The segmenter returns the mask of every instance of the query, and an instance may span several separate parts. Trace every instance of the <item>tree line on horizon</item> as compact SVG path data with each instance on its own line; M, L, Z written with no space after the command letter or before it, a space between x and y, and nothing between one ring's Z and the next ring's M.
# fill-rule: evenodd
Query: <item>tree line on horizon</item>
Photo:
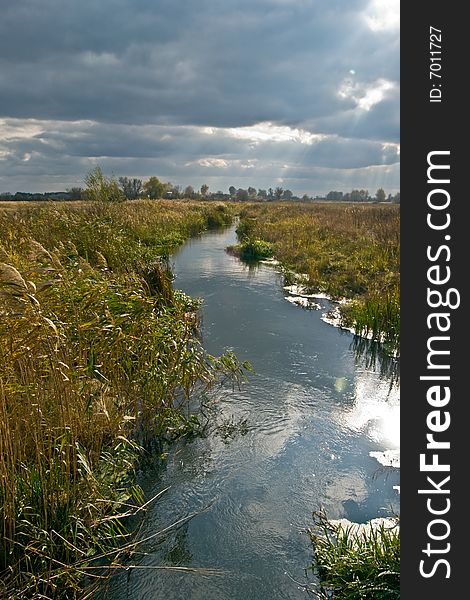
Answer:
M109 201L121 201L141 198L156 199L181 199L185 198L197 200L272 201L310 201L315 200L353 202L387 202L400 203L400 193L386 195L383 188L378 189L372 197L367 189L354 189L349 192L330 191L326 196L318 196L313 197L305 194L301 197L297 196L289 189L278 186L265 189L257 189L251 186L247 188L238 188L230 186L227 193L222 191L210 192L208 184L203 184L198 191L191 185L184 187L161 181L157 176L152 176L144 181L138 178L120 177L106 177L100 167L96 167L86 175L85 180L86 188L78 187L72 187L63 192L28 193L22 192L0 194L0 200L10 200L19 201L52 199L53 200L95 200L104 198Z

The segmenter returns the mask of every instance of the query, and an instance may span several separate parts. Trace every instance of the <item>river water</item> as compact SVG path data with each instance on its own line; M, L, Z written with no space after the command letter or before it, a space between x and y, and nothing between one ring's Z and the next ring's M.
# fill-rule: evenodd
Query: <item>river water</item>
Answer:
M147 473L141 482L148 497L165 488L169 488L147 512L140 535L143 539L186 517L190 517L172 530L143 544L133 563L142 567L114 576L100 598L147 600L250 600L305 599L306 568L311 561L311 548L305 529L312 524L312 512L323 506L330 518L346 518L360 523L399 510L399 469L381 458L383 452L399 452L399 389L387 370L365 353L359 356L353 345L353 335L339 330L321 319L331 305L327 299L319 299L320 310L306 310L287 301L281 274L271 266L263 265L251 269L224 251L228 245L236 243L234 227L192 239L173 257L175 287L204 300L202 337L205 348L215 356L231 348L241 360L250 360L255 372L239 390L226 386L213 392L211 399L217 403L208 437L179 442L171 448L163 471Z

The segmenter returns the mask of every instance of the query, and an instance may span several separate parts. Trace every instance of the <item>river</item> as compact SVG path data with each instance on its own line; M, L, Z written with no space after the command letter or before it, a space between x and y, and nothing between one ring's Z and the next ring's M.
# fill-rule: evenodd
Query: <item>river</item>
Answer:
M148 497L162 489L169 488L147 512L139 536L146 537L185 517L192 517L164 535L142 545L145 554L134 559L142 568L115 575L99 596L104 599L223 600L305 600L306 568L311 561L311 547L305 529L312 524L312 511L324 507L329 517L361 522L399 510L399 469L379 463L381 452L399 450L399 385L365 354L360 357L353 347L353 335L335 328L321 318L330 307L328 299L319 299L320 310L306 310L287 301L281 274L270 265L249 268L224 250L236 241L234 226L190 240L172 259L176 288L204 299L202 336L205 348L215 356L231 348L241 360L249 360L255 371L239 390L227 385L214 391L210 400L217 401L211 429L207 437L177 443L171 448L163 471L147 473L141 483ZM189 568L188 572L156 568L161 566Z

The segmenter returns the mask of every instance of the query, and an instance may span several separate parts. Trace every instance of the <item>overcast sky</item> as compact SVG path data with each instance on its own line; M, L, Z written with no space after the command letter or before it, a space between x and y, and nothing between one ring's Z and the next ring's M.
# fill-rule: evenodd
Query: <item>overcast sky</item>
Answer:
M211 191L227 190L229 186L267 188L279 185L300 194L321 195L331 190L347 191L354 187L367 188L373 194L379 186L392 193L399 190L399 0L99 0L0 0L0 192L61 190L82 185L86 173L98 164L107 175L145 178L153 175L181 186L208 184Z

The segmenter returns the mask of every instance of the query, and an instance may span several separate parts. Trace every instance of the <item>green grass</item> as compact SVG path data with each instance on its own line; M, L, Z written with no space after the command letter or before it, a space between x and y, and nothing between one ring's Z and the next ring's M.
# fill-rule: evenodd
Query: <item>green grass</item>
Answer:
M286 270L306 275L307 286L310 290L324 292L336 299L345 298L353 301L340 307L343 325L349 327L354 326L357 333L384 342L392 353L397 351L399 346L400 314L399 308L400 288L399 206L385 205L341 203L251 203L244 207L241 213L241 221L237 230L241 240L260 240L272 249L272 255L279 260Z
M237 256L242 260L248 262L252 262L270 258L273 256L273 246L268 242L257 239L245 238L241 244L227 248L229 252Z
M312 568L320 583L311 591L321 600L398 600L400 596L400 531L398 526L388 528L382 524L376 528L371 528L370 532L356 532L352 528L330 523L322 512L314 514L315 529L309 531L314 551L314 558Z
M11 599L48 598L85 598L88 593L87 585L96 581L104 562L118 563L119 552L130 544L124 521L143 503L141 490L135 485L133 473L146 447L159 438L171 439L195 431L194 419L183 409L191 394L210 386L222 376L242 378L243 368L231 353L218 358L206 354L198 338L198 302L173 288L166 257L187 238L215 226L231 223L232 215L229 207L207 203L134 201L118 203L91 202L78 204L42 203L40 207L30 206L0 210L0 596Z

